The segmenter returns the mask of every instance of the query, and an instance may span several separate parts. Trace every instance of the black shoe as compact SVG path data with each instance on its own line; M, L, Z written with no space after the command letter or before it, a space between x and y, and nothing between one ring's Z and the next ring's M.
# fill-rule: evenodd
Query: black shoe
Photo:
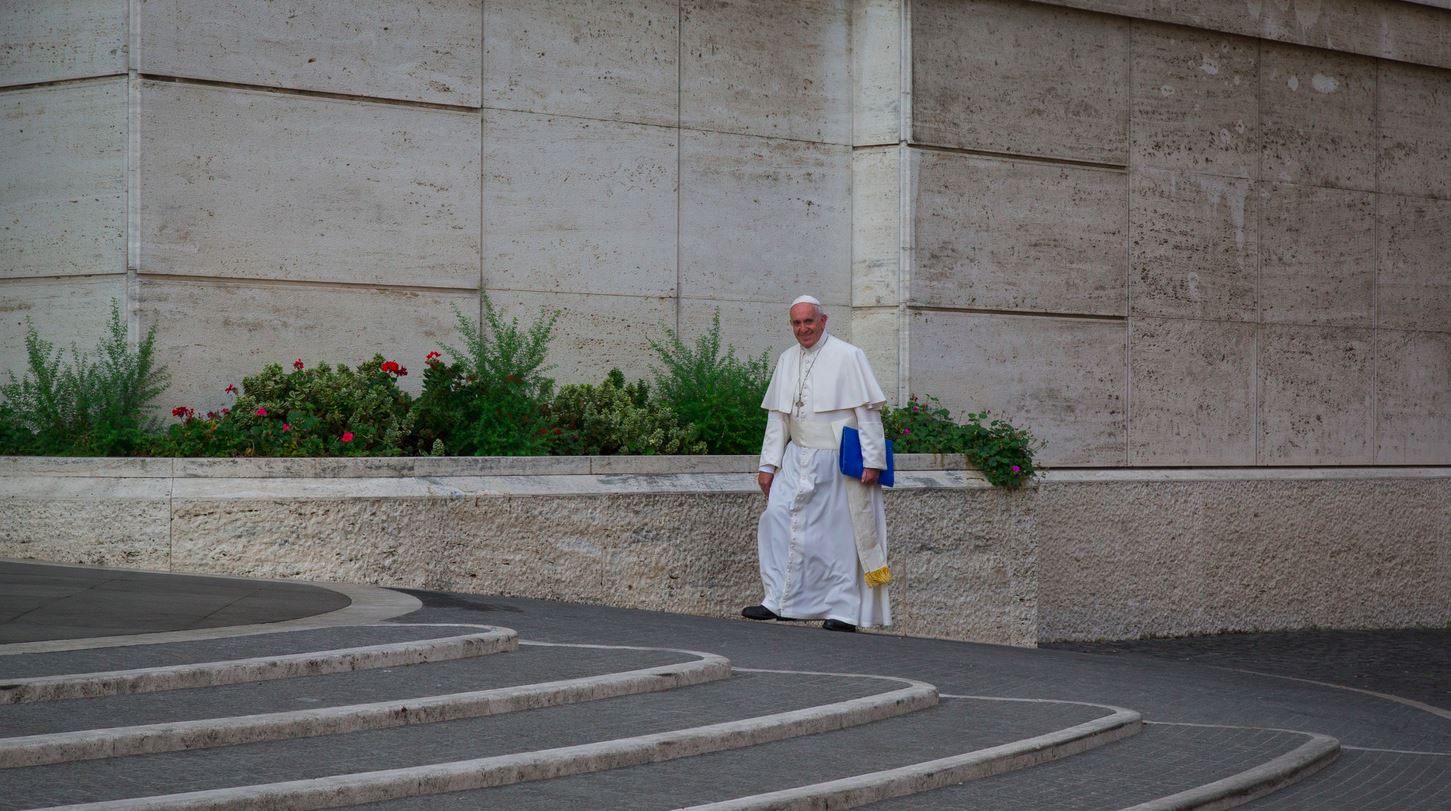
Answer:
M753 620L776 620L781 618L778 615L761 605L754 605L742 609L741 614L745 618Z
M856 632L857 628L855 625L848 623L832 619L826 619L823 624L822 628L829 631L848 632Z

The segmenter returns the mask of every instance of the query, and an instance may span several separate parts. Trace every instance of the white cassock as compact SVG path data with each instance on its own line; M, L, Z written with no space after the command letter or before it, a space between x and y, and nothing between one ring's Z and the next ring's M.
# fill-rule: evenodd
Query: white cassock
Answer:
M882 469L886 466L881 410L885 400L862 350L825 332L810 350L796 346L779 356L763 405L769 412L759 469L776 472L758 531L759 562L765 595L761 604L782 617L796 619L832 619L860 626L883 626L891 624L887 585L868 586L861 560L864 556L885 568L886 528L881 487L849 483L839 470L837 450L843 425L860 429L864 467ZM855 498L859 511L855 527L850 502ZM848 486L858 487L858 494L849 498Z

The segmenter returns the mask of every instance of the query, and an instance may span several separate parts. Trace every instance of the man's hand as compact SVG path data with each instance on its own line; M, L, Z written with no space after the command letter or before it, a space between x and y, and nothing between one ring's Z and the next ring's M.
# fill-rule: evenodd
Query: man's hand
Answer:
M768 498L774 476L774 474L769 472L762 471L758 473L758 485L764 495Z
M881 470L870 468L864 468L861 480L863 484L869 486L877 483L881 474Z

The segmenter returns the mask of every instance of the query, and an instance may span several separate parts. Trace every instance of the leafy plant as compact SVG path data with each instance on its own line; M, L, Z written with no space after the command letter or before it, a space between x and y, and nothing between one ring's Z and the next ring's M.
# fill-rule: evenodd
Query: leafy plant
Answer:
M385 456L402 454L412 438L411 398L397 386L397 378L407 375L407 369L378 355L353 370L344 364L332 367L325 363L307 369L299 358L288 372L279 364L269 364L258 374L244 379L241 395L232 408L198 418L190 408L178 407L171 413L182 421L171 427L159 450L180 456Z
M1 385L0 440L6 452L60 455L129 455L145 449L156 422L144 414L147 405L165 389L169 376L165 368L156 365L154 352L155 330L154 325L133 351L118 303L113 301L105 335L99 341L93 356L83 354L73 346L67 363L63 352L41 337L28 319L25 344L28 369L22 378L8 372L8 382Z
M692 346L685 344L676 333L666 328L663 341L652 339L649 344L661 363L659 367L651 367L656 398L669 407L683 424L692 427L712 454L736 454L758 451L767 419L761 403L770 379L770 367L767 353L743 360L736 358L733 345L721 352L720 315L717 309L709 332L699 337Z
M907 407L885 409L884 426L888 438L892 439L897 453L962 453L969 464L979 469L992 485L1010 488L1020 487L1036 474L1035 453L1043 445L1028 430L1016 428L1004 419L991 418L988 411L968 413L966 423L958 424L935 397L911 395Z
M622 371L614 368L600 385L576 384L563 386L554 400L552 410L561 432L555 443L555 452L568 455L653 454L694 454L705 452L706 443L695 438L692 428L681 425L674 412L660 402L650 400L648 384L643 381L626 384Z
M455 308L458 329L465 348L442 347L451 362L441 362L439 353L429 353L422 392L414 408L419 448L436 450L440 440L448 453L459 455L544 455L560 432L549 414L554 382L546 376L548 345L560 312L541 309L539 318L526 328L521 328L517 318L505 322L486 295L482 295L483 318L476 322Z

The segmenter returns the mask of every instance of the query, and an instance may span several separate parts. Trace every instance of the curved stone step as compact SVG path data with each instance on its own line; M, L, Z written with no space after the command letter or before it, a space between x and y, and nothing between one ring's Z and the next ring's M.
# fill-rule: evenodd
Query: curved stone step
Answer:
M124 670L11 679L0 685L0 704L96 697L214 686L397 666L485 655L513 650L518 646L517 635L512 629L495 627L452 635L369 646L143 668Z
M456 720L678 688L730 677L730 663L718 655L683 651L669 651L693 659L626 671L436 695L391 696L382 701L230 717L210 717L126 726L0 738L0 768L15 768L98 758L119 757L244 744ZM411 681L436 685L445 680L438 675L412 671L435 669L425 663L385 673L346 674L373 678L375 690L396 691ZM468 660L444 664L455 665L452 681L467 680L472 665L493 664ZM221 706L238 706L246 696L209 695ZM335 675L302 680L318 682L308 693L326 692ZM551 669L537 661L513 668L513 674ZM571 658L579 658L579 649L600 647L566 645L544 648L571 651ZM104 706L81 708L84 713L115 718ZM287 684L289 696L297 696L299 684ZM5 725L6 714L0 710L0 728L13 729L14 725ZM475 672L473 681L482 681L490 674ZM655 649L611 648L639 653Z
M1063 702L944 698L937 707L864 726L655 764L523 784L365 805L371 811L469 811L480 808L552 809L557 808L624 809L731 808L835 808L903 792L918 791L986 773L1029 765L1111 742L1139 730L1138 713L1111 707Z
M179 752L15 769L5 773L10 801L23 808L83 800L85 809L191 809L322 808L548 778L671 759L850 727L934 706L938 699L933 686L905 679L744 673L729 680L665 692L444 723L188 752ZM138 797L138 793L187 786L201 790ZM758 714L741 718L748 707ZM600 739L580 743L589 734Z
M1141 734L1077 756L1037 767L864 806L885 811L951 808L992 808L996 811L1035 811L1046 808L1071 807L1085 811L1181 811L1187 809L1229 809L1305 777L1328 764L1338 755L1339 743L1328 736L1287 730L1146 723Z

